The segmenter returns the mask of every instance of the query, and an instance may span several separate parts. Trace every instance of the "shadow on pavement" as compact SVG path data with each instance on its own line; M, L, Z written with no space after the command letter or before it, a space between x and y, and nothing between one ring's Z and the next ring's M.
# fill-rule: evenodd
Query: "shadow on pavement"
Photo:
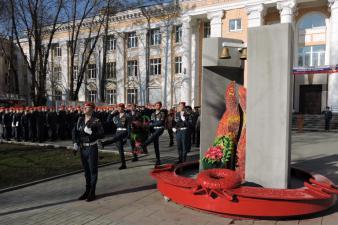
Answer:
M318 173L325 176L331 180L333 182L337 184L338 182L338 154L334 154L334 155L325 156L321 157L315 157L306 158L301 160L297 160L292 163L292 166L302 169L308 172L314 173Z
M19 213L26 212L43 208L59 205L75 202L80 201L76 199L73 199L69 200L46 204L38 206L24 208L6 212L0 213L0 216L2 216ZM105 197L108 197L117 195L130 193L142 191L154 189L156 189L156 184L153 184L149 185L138 187L122 190L108 193L104 194L100 194L96 196L96 200L98 200Z
M153 184L149 185L138 187L127 189L111 192L110 193L100 194L96 196L96 200L103 199L101 198L109 197L117 195L124 194L132 193L142 191L156 189L156 184Z

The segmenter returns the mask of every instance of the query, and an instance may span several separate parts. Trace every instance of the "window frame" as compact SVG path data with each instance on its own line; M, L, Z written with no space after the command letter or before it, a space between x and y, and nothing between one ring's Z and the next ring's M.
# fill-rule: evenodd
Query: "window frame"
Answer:
M154 28L156 29L151 29L150 32L150 45L153 46L161 45L162 37L161 31L160 28Z
M127 104L132 104L130 103L138 104L138 89L136 88L127 88Z
M182 56L176 56L175 59L175 74L181 74L182 72Z
M112 51L116 50L116 47L117 41L114 35L109 35L106 40L107 48L108 51Z
M175 28L175 43L182 43L182 25L176 25Z
M138 38L136 32L130 32L129 34L128 32L128 36L127 47L130 48L137 48L138 46Z
M138 75L138 61L136 60L128 60L127 63L127 76L130 77L137 77Z
M106 94L105 97L106 103L110 105L117 104L117 93L116 89L106 89L105 94Z
M116 79L116 62L107 62L106 65L106 79Z
M205 21L203 24L203 34L204 38L209 38L211 34L211 26L210 21Z
M238 32L242 31L242 22L241 18L238 18L234 19L230 19L229 22L229 32ZM231 22L235 22L235 28L233 29L231 29ZM240 23L240 28L238 28L238 20Z
M88 74L88 79L95 79L97 78L96 69L96 65L95 63L93 64L88 64L87 70ZM92 66L94 66L94 68L89 68Z
M97 90L88 90L88 101L92 102L96 102L97 98Z
M149 75L153 76L157 76L162 74L161 69L161 58L154 58L149 60Z

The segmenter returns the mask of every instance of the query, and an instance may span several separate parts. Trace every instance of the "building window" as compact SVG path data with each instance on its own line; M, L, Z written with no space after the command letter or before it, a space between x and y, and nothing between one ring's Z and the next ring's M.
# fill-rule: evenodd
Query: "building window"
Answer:
M153 45L160 45L161 43L161 34L160 29L152 29L151 31L151 35L150 44Z
M62 100L62 91L56 90L55 91L55 100L60 101Z
M127 103L130 104L132 103L137 104L138 101L137 100L138 96L137 91L137 89L127 89Z
M116 62L110 62L106 64L106 78L109 79L116 79Z
M60 46L58 45L56 45L54 49L54 56L57 57L61 57L62 55L62 51Z
M242 30L241 23L241 19L231 19L229 22L229 31L232 32L240 31Z
M209 38L210 36L211 30L210 21L206 22L204 22L204 38Z
M78 79L78 72L79 74L78 66L73 66L73 79L76 80Z
M178 43L182 41L182 25L179 25L175 26L175 42Z
M116 50L116 40L114 36L112 35L108 36L107 37L107 41L106 39L107 46L107 50L109 51Z
M299 23L298 28L302 30L315 28L320 27L325 27L326 25L325 21L325 17L322 15L318 13L312 14L313 13L306 15L301 19Z
M96 64L89 64L88 67L88 78L91 79L96 79Z
M56 81L61 81L62 77L62 74L61 67L57 66L59 67L54 67L53 74L54 72L54 77Z
M160 75L161 73L161 59L159 58L155 59L150 59L150 75Z
M182 73L182 58L180 55L179 57L175 57L175 73L177 74Z
M137 46L137 40L138 42L136 32L130 32L132 33L128 33L128 48L136 48Z
M130 60L132 61L128 61L127 64L127 70L128 76L137 76L138 74L137 70L138 70L137 60Z
M90 38L89 38L86 40L87 44L87 50L93 49L94 48L96 43L94 42L96 42L96 38L94 37Z
M106 103L111 104L109 105L113 104L116 104L117 102L116 94L116 90L114 89L112 90L106 90Z
M325 45L319 45L315 46L308 46L300 48L299 47L298 56L298 66L307 67L316 67L325 65Z
M95 90L90 90L92 91L88 91L88 100L91 102L96 102L96 97L97 91Z

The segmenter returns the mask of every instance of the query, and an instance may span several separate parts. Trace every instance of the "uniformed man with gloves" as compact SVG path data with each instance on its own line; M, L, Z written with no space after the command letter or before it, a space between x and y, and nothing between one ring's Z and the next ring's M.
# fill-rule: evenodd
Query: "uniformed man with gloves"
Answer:
M155 166L160 165L161 163L160 159L159 142L159 137L163 134L165 127L164 128L165 124L166 117L165 112L161 110L162 106L162 102L159 102L155 103L155 112L152 113L151 118L149 125L150 128L152 133L147 139L142 146L144 148L148 145L153 142L154 144L155 153L156 157L156 161Z
M126 164L124 152L124 143L125 145L127 139L130 134L130 125L131 119L128 113L125 112L125 106L123 103L119 103L121 104L118 104L118 110L112 113L108 118L108 123L112 120L114 124L116 127L116 132L113 136L113 137L104 141L100 141L100 144L102 148L107 145L115 143L117 143L117 147L119 151L119 155L121 160L121 164L122 164L119 168L119 170L126 169Z
M86 189L84 193L79 198L79 200L83 200L92 201L95 199L95 192L98 174L98 147L97 143L98 139L103 138L104 134L103 128L101 122L96 118L92 116L95 108L95 104L90 102L85 104L84 109L84 117L79 117L76 126L73 128L72 137L74 145L74 152L80 151L82 164L85 172L86 185Z
M185 110L185 102L180 102L177 111L175 115L175 126L173 129L174 132L176 132L176 139L179 158L177 163L181 163L186 161L187 155L187 154L190 150L191 146L191 142L190 144L191 138L190 131L189 129L192 123L191 117Z

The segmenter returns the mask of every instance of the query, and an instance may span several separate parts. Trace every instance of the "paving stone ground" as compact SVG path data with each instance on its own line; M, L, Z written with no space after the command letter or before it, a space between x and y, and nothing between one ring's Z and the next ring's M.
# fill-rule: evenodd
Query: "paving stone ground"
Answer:
M56 225L76 225L80 224L93 225L109 224L120 225L222 225L230 224L242 225L291 225L295 224L308 225L338 225L338 205L326 212L312 217L299 220L271 221L257 220L239 220L221 217L183 207L172 202L165 203L162 195L156 189L156 182L148 175L154 164L154 155L153 148L149 147L150 154L142 158L137 162L127 162L128 169L120 171L116 169L121 165L118 164L100 168L97 189L98 200L89 203L76 200L82 193L84 186L84 174L77 174L46 182L13 191L0 194L0 224L13 225L18 224L33 225L37 224ZM326 176L338 184L338 133L317 133L293 133L292 148L292 163L296 166L311 171L320 173ZM177 156L176 147L168 147L168 137L165 133L161 139L161 155L164 163L175 162ZM198 149L194 148L190 154L190 159L198 157ZM69 141L58 144L68 145Z

